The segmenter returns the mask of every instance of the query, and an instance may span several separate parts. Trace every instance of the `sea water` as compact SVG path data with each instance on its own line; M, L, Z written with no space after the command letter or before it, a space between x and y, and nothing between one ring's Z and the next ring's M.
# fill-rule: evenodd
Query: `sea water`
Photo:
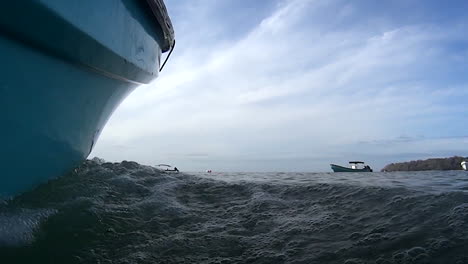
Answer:
M371 173L188 173L170 174L132 162L106 163L88 160L71 173L12 199L0 202L0 263L348 263L468 263L468 171L454 171Z

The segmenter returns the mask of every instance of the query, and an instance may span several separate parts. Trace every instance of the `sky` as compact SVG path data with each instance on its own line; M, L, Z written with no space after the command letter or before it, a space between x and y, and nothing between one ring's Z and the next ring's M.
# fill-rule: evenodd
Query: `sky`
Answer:
M330 171L329 163L345 164L350 160L364 160L375 169L380 169L388 163L433 157L468 156L468 15L468 1L408 0L385 1L361 0L273 0L251 1L227 0L165 0L175 29L177 45L167 65L154 82L137 88L116 110L104 129L90 157L97 156L110 161L132 160L147 165L169 163L184 171L312 171Z

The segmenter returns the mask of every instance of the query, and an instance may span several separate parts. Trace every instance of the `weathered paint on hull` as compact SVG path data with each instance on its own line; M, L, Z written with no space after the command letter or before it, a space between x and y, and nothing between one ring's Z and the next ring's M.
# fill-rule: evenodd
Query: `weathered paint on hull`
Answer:
M156 27L151 27L147 12L143 8L140 1L118 0L83 1L35 0L9 1L1 4L0 13L0 52L2 59L0 66L0 137L2 141L0 149L0 162L2 169L0 176L0 197L7 197L15 195L43 182L67 172L87 157L95 144L103 127L114 110L125 97L140 83L146 83L157 77L161 52L159 45L161 31Z

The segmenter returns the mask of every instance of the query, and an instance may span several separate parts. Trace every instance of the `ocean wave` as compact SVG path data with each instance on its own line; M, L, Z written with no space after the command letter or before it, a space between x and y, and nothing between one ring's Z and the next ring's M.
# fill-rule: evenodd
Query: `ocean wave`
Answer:
M443 173L347 174L241 174L228 173L207 175L197 174L168 174L151 167L132 162L110 163L99 161L87 161L72 173L43 185L8 202L0 211L0 257L8 263L52 262L71 263L345 263L468 263L468 194L463 191L466 182L461 174L443 178Z

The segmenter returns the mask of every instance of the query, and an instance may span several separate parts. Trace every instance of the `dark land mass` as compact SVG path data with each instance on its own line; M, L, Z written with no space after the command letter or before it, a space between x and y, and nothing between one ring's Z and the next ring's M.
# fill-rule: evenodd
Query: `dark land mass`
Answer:
M461 163L464 160L468 160L468 158L457 156L446 158L433 158L424 160L408 161L410 162L392 163L387 165L381 170L384 171L390 172L393 171L417 171L440 170L462 170Z

